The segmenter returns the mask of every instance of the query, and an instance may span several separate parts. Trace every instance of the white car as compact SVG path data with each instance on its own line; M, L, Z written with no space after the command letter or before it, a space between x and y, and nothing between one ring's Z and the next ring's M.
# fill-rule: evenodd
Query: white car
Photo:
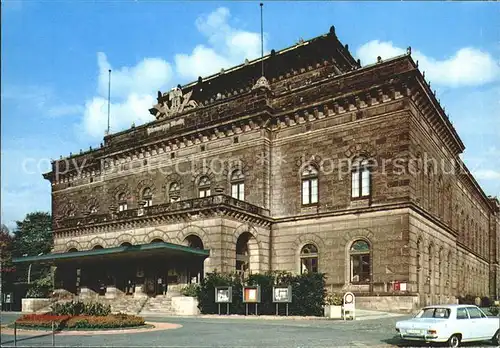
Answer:
M396 330L399 334L401 339L411 341L418 341L430 343L441 343L446 342L449 347L456 347L460 346L461 342L466 342L492 340L496 346L500 343L500 317L488 317L479 307L472 305L437 305L423 308L414 318L407 320L396 322Z

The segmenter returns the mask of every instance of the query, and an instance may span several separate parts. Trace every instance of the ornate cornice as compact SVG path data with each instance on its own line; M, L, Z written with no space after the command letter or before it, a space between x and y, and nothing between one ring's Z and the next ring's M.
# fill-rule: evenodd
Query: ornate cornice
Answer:
M230 216L242 221L246 221L265 226L269 225L271 221L268 210L233 198L225 195L215 195L207 197L150 206L145 208L131 209L125 211L108 214L94 214L86 217L61 219L56 222L54 232L57 237L73 236L86 234L94 232L102 232L140 226L149 226L182 221L187 221L198 220L206 217L219 216Z

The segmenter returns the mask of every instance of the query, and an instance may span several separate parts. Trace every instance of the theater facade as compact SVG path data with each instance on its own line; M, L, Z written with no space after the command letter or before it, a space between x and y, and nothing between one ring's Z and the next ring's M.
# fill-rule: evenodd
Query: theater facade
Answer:
M326 273L328 289L341 292L352 291L359 296L358 301L374 308L380 303L403 306L453 302L458 295L499 297L500 286L499 267L500 201L484 193L459 156L466 148L410 52L399 57L380 57L375 64L362 66L340 42L333 27L326 34L242 64L169 91L158 92L157 104L151 107L152 122L105 136L101 146L54 161L52 171L43 176L51 183L54 244L53 254L26 258L18 262L51 262L57 267L55 285L75 294L93 292L107 297L140 294L155 296L177 290L186 284L200 281L207 272L237 272L242 275L273 270Z

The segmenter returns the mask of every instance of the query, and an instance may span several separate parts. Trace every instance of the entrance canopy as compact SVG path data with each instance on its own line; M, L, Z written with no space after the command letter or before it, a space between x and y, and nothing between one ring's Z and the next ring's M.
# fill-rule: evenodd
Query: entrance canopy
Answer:
M13 258L12 262L17 264L22 263L57 263L95 261L105 259L128 259L145 258L153 256L169 258L170 259L191 258L204 259L209 256L209 250L203 250L181 245L163 242L157 242L157 243L123 246L109 248L95 249L90 250L61 253L56 253L38 256L33 256Z

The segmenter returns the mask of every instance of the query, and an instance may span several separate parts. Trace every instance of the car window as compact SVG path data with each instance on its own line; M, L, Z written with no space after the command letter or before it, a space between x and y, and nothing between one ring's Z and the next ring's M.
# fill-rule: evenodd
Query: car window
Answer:
M482 318L483 316L481 312L478 308L474 307L467 307L467 310L471 319L475 319Z
M450 309L446 308L423 308L416 317L419 318L433 318L448 319L450 315Z
M468 315L466 309L464 308L457 308L457 319L468 319Z

